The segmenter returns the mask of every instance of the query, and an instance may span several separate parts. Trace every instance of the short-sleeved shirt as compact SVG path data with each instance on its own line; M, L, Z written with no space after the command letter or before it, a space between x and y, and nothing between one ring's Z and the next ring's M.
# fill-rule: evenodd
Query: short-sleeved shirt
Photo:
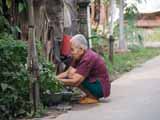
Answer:
M90 49L89 49L85 51L84 56L83 54L80 60L75 62L76 61L72 61L71 63L71 67L72 65L75 69L76 67L76 73L77 73L85 77L85 80L87 80L91 83L96 82L96 80L99 80L101 84L104 97L108 97L110 94L110 90L111 86L110 84L109 77L105 62L103 58L99 55Z

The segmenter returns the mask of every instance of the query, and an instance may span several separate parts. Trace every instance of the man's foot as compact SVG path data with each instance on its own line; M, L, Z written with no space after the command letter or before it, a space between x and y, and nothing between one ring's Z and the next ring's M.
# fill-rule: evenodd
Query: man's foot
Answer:
M88 96L81 96L79 100L80 101L86 98Z
M93 104L98 103L98 100L93 98L88 97L84 97L80 99L79 103L82 104Z

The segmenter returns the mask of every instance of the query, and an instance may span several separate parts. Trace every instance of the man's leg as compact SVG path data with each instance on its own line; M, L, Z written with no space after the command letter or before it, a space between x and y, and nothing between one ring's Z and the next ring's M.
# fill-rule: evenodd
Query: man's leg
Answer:
M81 98L89 97L94 99L98 99L94 96L86 89L85 89L81 84L78 88L85 93L85 94L86 95Z
M81 99L80 102L81 103L97 103L99 98L103 97L103 94L101 85L99 81L97 80L96 82L92 83L91 83L86 80L80 85L82 86L78 87L87 95Z

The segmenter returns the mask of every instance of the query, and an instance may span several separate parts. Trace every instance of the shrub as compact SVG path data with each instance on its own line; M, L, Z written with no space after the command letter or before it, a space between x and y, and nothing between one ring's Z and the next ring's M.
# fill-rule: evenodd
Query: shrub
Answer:
M31 106L29 99L29 78L27 70L27 64L26 66L27 60L27 47L25 42L17 40L14 40L13 37L5 33L0 35L0 87L0 119L3 120L12 120L17 117L24 116L26 116L29 112L30 114ZM45 60L41 60L40 64L40 81L39 79L41 97L43 104L46 104L46 99L48 99L44 97L46 93L51 92L56 92L61 90L62 86L55 78L54 66L50 63Z
M28 91L28 76L27 71L25 67L27 52L25 43L24 43L21 41L16 41L7 37L6 38L1 36L0 39L0 71L0 97L0 119L6 120L11 119L13 119L13 117L16 117L23 114L23 115L27 113L24 111L29 111L29 107L30 107L29 103Z

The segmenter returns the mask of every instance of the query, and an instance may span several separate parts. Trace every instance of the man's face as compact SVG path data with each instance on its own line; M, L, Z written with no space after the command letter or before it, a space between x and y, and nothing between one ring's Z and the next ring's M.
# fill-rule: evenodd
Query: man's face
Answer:
M82 54L83 56L84 50L82 48L78 48L73 44L75 43L71 43L71 53L73 57L75 60L79 60L81 56Z

